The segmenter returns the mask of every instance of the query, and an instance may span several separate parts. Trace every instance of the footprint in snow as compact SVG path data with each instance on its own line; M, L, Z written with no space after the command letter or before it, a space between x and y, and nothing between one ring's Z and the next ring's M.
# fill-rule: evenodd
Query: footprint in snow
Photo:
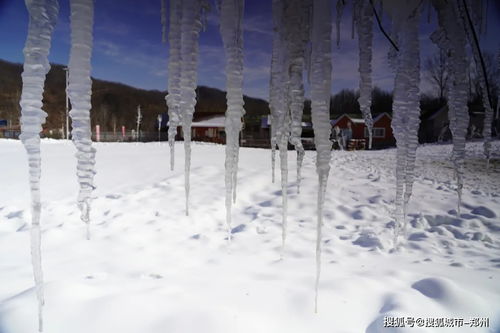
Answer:
M379 238L373 232L369 231L363 231L356 240L353 241L352 244L362 247L369 248L373 248L371 249L378 248L383 249L383 246Z
M231 234L234 234L242 232L246 229L246 225L242 224L239 225L231 229Z
M368 202L371 204L376 204L380 203L382 196L380 195L377 195L373 196L369 198L368 197Z
M482 216L488 218L495 218L496 216L496 215L493 211L486 207L482 206L477 206L479 207L475 207L471 212L473 214Z
M392 315L392 311L397 311L400 307L395 298L394 295L387 295L384 299L383 304L379 311L379 315L374 319L366 329L364 333L384 333L388 331L387 327L384 327L384 321L385 317L396 317L396 315ZM403 332L404 328L403 329L396 327L392 328L391 326L390 332Z
M413 241L422 241L428 238L427 234L423 232L414 232L416 233L412 233L408 238L408 240Z
M7 219L20 218L22 217L23 213L23 211L21 210L17 211L15 211L8 214L6 216Z
M364 217L362 211L358 209L354 210L352 210L347 207L343 205L339 205L338 207L337 205L337 209L346 215L354 219L355 220L362 220Z
M441 302L451 299L451 289L447 282L444 280L436 278L426 278L416 282L411 285L411 287L419 292L423 295L427 297L435 300Z

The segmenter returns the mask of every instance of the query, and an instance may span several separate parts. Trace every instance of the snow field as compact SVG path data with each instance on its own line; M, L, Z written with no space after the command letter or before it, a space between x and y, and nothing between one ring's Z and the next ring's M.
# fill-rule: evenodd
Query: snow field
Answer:
M325 205L322 265L317 315L314 310L317 175L315 169L315 152L305 152L301 193L297 195L295 182L288 183L289 224L286 251L281 261L281 192L279 182L272 184L268 150L241 148L237 203L233 207L233 242L227 243L224 200L224 146L193 143L191 207L190 216L185 216L184 201L183 148L175 149L177 164L174 171L169 170L169 147L167 143L97 143L95 189L91 217L92 241L85 240L85 225L80 220L76 199L78 194L73 143L66 141L42 140L42 174L41 181L42 215L42 260L45 282L44 325L48 332L383 332L383 316L441 317L490 317L490 329L406 328L407 332L497 332L500 326L500 273L500 169L499 156L493 156L489 173L484 172L481 143L468 143L466 155L463 204L460 218L456 218L456 194L450 157L451 145L420 146L417 152L414 192L408 211L408 238L396 252L392 252L395 150L348 152L334 151ZM34 332L37 327L36 302L29 246L30 200L26 154L20 141L0 140L2 163L0 202L0 333ZM295 169L295 152L289 151L290 171ZM499 142L494 142L492 151L498 152Z

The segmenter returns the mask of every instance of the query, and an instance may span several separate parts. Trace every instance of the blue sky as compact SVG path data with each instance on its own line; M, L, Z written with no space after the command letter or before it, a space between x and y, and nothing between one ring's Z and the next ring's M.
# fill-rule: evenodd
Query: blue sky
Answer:
M168 45L161 42L160 0L95 0L94 46L92 62L93 68L92 75L96 78L119 82L140 88L165 90L167 82ZM271 0L246 0L244 24L245 28L244 43L245 65L244 94L267 99L272 41L272 29ZM15 62L23 62L23 50L29 18L23 0L0 0L0 58ZM200 55L198 84L224 89L225 85L224 65L225 61L215 8L208 16L206 29L200 36ZM344 88L356 89L358 85L358 50L357 39L351 39L351 22L350 7L351 1L348 1L341 24L341 37L340 48L333 47L333 94ZM69 57L70 39L69 0L60 0L59 20L53 38L52 47L49 60L56 63L67 64ZM393 76L387 65L386 57L389 46L387 41L375 26L373 56L374 84L391 91L393 83ZM488 29L486 34L482 36L482 45L484 49L496 53L500 47L500 41L497 36L500 26L500 5L491 0L488 15ZM435 28L436 18L433 13L431 23L427 23L427 13L425 9L421 26L421 41L422 59L437 51L428 36ZM429 85L423 82L422 87L423 91L430 90Z

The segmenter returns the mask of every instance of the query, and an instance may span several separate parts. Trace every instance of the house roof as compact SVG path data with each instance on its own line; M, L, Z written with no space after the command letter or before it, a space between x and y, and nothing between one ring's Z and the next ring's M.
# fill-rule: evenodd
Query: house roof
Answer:
M225 116L223 115L217 115L219 116L208 117L210 118L201 119L192 122L192 127L219 127L224 128L225 126Z
M346 114L344 114L339 117L330 121L332 125L332 126L336 126L339 121L344 117L346 117L354 124L363 124L365 123L364 119L359 118L355 118ZM375 123L385 116L389 117L391 120L392 118L389 113L384 112L384 113L379 114L374 118L373 119L374 123Z
M336 119L334 119L330 120L332 126L336 126L339 121L343 118L346 117L354 124L364 124L364 120L362 119L352 117L346 114L344 114L342 115Z
M391 119L392 121L392 119L391 115L386 112L379 114L373 119L374 123L375 123L385 116L389 117L389 119Z

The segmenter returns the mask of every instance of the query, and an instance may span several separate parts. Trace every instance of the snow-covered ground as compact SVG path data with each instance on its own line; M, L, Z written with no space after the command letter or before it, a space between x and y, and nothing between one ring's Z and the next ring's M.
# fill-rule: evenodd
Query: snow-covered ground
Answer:
M280 260L281 230L281 202L279 182L271 184L270 150L241 148L237 204L233 208L233 241L229 245L226 239L224 197L224 146L194 143L191 183L191 216L184 215L183 148L178 145L175 171L169 171L168 144L97 143L96 188L91 215L91 240L87 241L76 203L77 190L75 148L71 142L42 140L42 248L46 298L44 312L46 332L55 333L141 333L328 332L500 332L500 142L494 142L495 155L489 173L485 173L480 144L468 144L464 195L461 217L457 218L453 174L449 159L451 145L421 146L418 151L416 181L409 211L408 241L396 252L391 251L393 234L391 212L393 208L395 150L351 152L334 152L326 202L322 265L318 313L314 313L315 239L317 184L313 152L306 152L301 193L297 196L295 183L289 183L289 232L284 260ZM29 230L30 218L27 158L20 141L0 140L0 333L36 332L37 314L30 255ZM423 318L489 318L489 328L427 328L383 329L384 316ZM294 179L295 166L292 162L289 179ZM295 161L294 152L290 151L289 161Z

